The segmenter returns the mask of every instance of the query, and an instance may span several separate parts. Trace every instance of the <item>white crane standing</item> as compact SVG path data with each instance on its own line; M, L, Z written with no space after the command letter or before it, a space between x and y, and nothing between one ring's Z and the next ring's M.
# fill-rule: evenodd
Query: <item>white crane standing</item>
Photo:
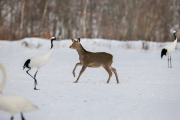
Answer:
M11 119L9 120L13 120L14 118L14 114L21 113L21 119L24 120L25 120L23 114L25 112L31 111L37 109L38 109L38 107L26 99L20 96L16 95L4 95L0 94L0 111L1 110L7 111L11 113ZM4 67L1 63L0 66L1 71L2 69L3 74L3 78L2 82L0 86L0 93L1 93L4 87L5 87L6 81L6 72Z
M49 52L43 55L33 57L30 59L29 59L24 63L23 70L26 68L28 68L28 70L26 72L27 74L31 76L34 80L34 90L39 90L37 89L36 88L37 83L36 76L36 75L39 69L47 63L53 50L53 41L56 40L56 37L52 37L51 40L51 47ZM32 69L34 68L37 68L37 70L34 76L34 77L30 74L27 72Z
M176 31L173 31L174 38L175 38L174 42L164 47L161 52L161 59L165 54L165 56L168 55L168 69L169 67L169 61L170 63L170 68L172 68L171 61L171 55L174 51L177 43ZM170 60L169 58L170 55Z

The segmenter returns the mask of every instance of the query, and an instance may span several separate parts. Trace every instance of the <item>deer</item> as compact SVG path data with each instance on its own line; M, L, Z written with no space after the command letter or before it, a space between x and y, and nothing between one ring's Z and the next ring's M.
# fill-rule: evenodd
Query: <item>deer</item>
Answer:
M82 68L77 79L74 83L77 83L80 77L87 67L97 68L102 67L108 72L109 76L108 81L107 79L107 83L109 83L110 79L112 76L112 71L115 74L117 82L118 85L119 81L116 69L111 66L113 62L113 56L111 54L104 52L97 52L97 53L86 51L83 47L80 42L80 38L78 38L77 41L73 39L71 39L73 43L72 44L70 47L72 49L78 50L77 51L79 55L79 58L80 62L76 64L72 72L74 77L75 77L75 71L78 66L82 66Z

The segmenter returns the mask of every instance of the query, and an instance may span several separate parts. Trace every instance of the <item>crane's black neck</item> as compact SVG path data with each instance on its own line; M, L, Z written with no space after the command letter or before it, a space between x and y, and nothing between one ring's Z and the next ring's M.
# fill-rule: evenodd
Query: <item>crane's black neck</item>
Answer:
M53 40L51 40L51 48L50 49L54 48L53 47Z
M174 32L173 34L176 41L176 36Z

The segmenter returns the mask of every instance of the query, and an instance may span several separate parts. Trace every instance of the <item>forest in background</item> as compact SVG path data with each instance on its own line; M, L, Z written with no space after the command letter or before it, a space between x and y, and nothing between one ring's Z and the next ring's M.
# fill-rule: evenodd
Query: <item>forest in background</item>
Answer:
M27 37L33 37L50 38L51 36L55 36L59 39L68 39L80 37L83 38L101 38L106 39L121 40L125 41L130 40L143 40L160 42L171 41L173 40L172 30L180 31L180 0L0 0L0 40L18 40ZM176 37L180 37L179 32Z

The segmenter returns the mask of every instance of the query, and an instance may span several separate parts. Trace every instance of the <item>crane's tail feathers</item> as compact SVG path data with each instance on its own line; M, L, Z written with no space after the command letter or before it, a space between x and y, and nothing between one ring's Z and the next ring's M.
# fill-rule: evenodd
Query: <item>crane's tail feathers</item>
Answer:
M23 70L27 67L27 68L31 68L29 67L30 59L29 59L24 63Z
M161 54L161 58L164 57L162 56L167 54L167 49L163 48L165 49L162 49Z

